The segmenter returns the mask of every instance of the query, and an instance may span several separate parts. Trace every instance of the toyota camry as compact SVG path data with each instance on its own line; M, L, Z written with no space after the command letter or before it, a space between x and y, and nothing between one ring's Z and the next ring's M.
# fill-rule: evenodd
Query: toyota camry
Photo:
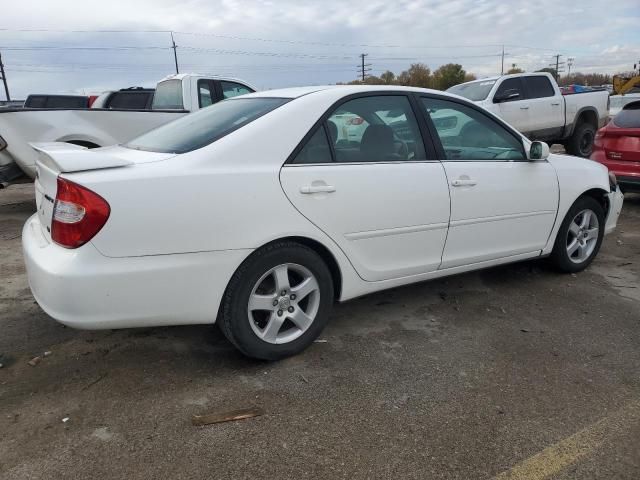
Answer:
M614 176L601 164L572 156L550 154L546 143L531 142L498 117L456 95L416 88L371 86L334 86L273 90L229 99L165 125L122 145L92 150L61 143L32 145L39 153L35 183L37 210L23 229L23 246L30 287L37 301L52 318L75 328L100 329L187 324L218 324L226 337L247 356L272 360L298 353L315 340L327 323L334 303L384 289L506 263L546 257L562 272L577 272L587 267L597 254L604 235L614 230L623 200Z

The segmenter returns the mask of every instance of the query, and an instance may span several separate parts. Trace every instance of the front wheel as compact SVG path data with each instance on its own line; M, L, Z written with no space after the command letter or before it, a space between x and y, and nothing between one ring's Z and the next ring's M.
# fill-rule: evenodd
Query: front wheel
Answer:
M326 325L333 304L334 294L331 273L322 258L313 250L303 245L292 242L277 242L255 252L244 262L233 276L225 293L218 321L223 334L243 353L250 357L266 360L276 360L299 353L312 343Z
M590 197L580 197L569 210L558 232L550 259L555 266L562 271L572 273L584 270L594 259L600 248L604 233L605 219L603 207L594 199Z

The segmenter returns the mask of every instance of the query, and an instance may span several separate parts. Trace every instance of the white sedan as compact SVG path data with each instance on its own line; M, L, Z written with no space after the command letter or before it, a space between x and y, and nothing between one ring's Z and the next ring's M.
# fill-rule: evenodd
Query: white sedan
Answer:
M23 231L24 253L31 290L41 307L58 321L77 328L100 329L165 325L218 323L226 336L246 355L263 359L277 359L300 352L318 336L327 323L334 300L343 301L379 290L520 260L547 257L563 272L577 272L587 267L599 250L604 234L614 229L623 201L615 180L601 164L580 158L550 154L546 143L531 142L494 115L464 99L441 92L415 88L371 86L334 86L284 89L251 94L221 102L156 129L124 145L92 150L65 144L36 144L40 154L36 181L37 213L28 220ZM346 125L340 118L359 118L358 125Z

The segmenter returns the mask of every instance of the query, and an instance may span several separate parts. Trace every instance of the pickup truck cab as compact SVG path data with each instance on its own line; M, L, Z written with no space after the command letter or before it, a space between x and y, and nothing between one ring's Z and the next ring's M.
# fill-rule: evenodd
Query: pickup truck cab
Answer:
M609 109L609 95L607 91L593 91L563 95L552 75L545 72L536 72L487 78L457 85L446 91L469 99L502 118L530 139L544 141L550 144L559 143L564 145L568 153L586 158L591 154L596 131L606 123Z
M15 179L17 169L14 164L31 179L35 178L37 153L28 145L33 142L65 142L89 148L94 148L124 143L142 134L183 116L224 99L256 91L253 87L241 80L231 78L207 76L195 74L177 74L166 77L157 84L150 109L146 106L140 109L118 108L106 103L102 104L104 108L30 109L0 109L0 183L5 184Z

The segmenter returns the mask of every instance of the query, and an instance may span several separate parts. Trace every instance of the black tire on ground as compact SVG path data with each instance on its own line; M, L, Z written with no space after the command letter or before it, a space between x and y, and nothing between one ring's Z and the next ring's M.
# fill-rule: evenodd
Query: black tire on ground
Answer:
M572 206L567 213L561 225L557 235L552 253L549 259L552 265L563 272L569 273L573 273L581 271L588 267L598 253L604 236L605 220L605 216L603 208L600 203L593 198L588 196L582 196ZM569 243L569 229L575 217L581 212L589 209L596 216L598 223L598 234L595 246L592 252L583 260L578 262L571 259L567 250Z
M329 269L321 257L309 247L290 241L279 241L266 246L256 251L242 263L231 279L223 297L217 322L224 336L245 355L257 359L273 361L297 354L309 346L318 336L327 324L334 301L334 290L332 277ZM250 323L249 298L259 280L270 270L284 264L293 264L302 266L314 275L319 288L319 299L317 312L312 324L298 337L286 343L277 344L268 342L259 337Z
M586 158L590 156L593 150L593 144L596 132L596 128L589 123L583 122L576 127L571 137L566 141L565 146L566 149L569 154Z

